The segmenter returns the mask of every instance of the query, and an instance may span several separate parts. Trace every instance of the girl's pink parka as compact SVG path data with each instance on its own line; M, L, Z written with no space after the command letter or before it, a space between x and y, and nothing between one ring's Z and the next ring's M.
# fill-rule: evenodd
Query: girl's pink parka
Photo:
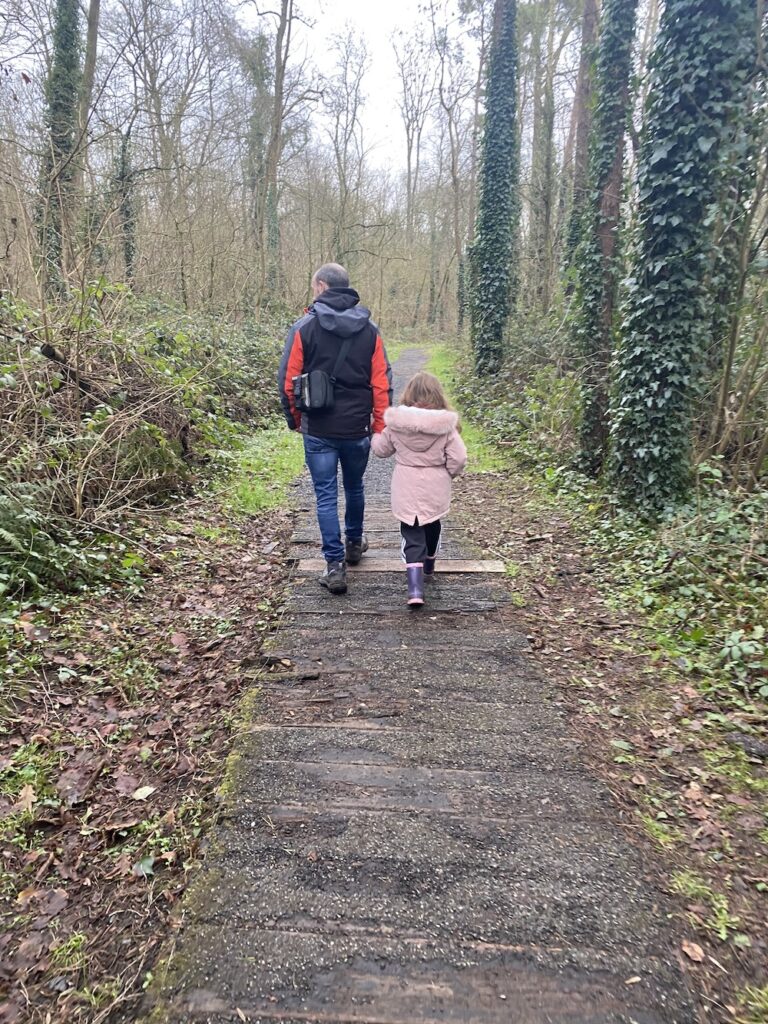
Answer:
M400 521L412 525L417 517L421 526L444 517L449 511L452 479L460 474L466 466L467 454L465 445L457 429L458 417L456 413L448 410L425 409L401 405L388 408L384 414L385 430L372 436L372 448L375 455L382 458L396 456L392 482L391 499L393 516Z

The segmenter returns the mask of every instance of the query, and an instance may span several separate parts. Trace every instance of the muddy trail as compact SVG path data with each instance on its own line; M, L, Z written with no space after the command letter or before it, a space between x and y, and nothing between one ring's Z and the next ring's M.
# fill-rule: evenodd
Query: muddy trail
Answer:
M187 894L185 910L165 976L151 994L153 1022L326 1022L330 1024L543 1024L547 1022L670 1024L698 1019L679 958L679 940L652 868L621 827L619 807L589 767L554 682L537 668L492 564L483 564L463 529L448 521L443 557L474 571L442 573L432 584L425 609L409 612L404 603L404 573L387 570L398 554L398 536L388 508L390 462L373 462L367 477L367 530L377 571L352 572L349 594L335 598L321 589L305 560L317 558L317 532L309 483L303 482L293 551L297 564L288 610L272 644L250 727L242 734L226 785L223 813L204 864ZM424 362L419 352L406 352L396 365L398 387Z

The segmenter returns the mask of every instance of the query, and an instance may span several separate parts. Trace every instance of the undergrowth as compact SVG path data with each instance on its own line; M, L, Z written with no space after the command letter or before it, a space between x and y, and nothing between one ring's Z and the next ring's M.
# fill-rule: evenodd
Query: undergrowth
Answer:
M573 376L559 373L554 366L543 367L519 381L510 373L492 385L473 378L466 353L458 347L434 350L429 367L446 382L466 421L465 430L475 471L499 468L499 462L526 472L541 500L557 504L586 538L595 554L596 576L647 615L657 645L680 669L695 676L704 689L764 721L764 702L768 697L768 489L749 493L727 489L717 461L699 465L695 493L688 503L669 512L656 525L643 521L631 510L621 509L599 484L574 469L578 423L578 387Z
M140 569L141 557L131 550L130 525L138 512L171 504L187 493L202 471L209 473L247 433L275 415L274 373L282 325L266 318L234 325L227 318L187 312L136 298L122 286L110 286L102 279L54 309L36 310L6 295L0 298L0 464L0 604L41 595L44 591L76 590L106 577L113 579Z

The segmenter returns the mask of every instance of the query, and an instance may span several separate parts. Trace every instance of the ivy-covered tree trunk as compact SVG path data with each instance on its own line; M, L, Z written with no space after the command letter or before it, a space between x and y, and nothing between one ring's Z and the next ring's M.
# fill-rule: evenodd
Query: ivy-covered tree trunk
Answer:
M579 242L581 226L585 207L588 201L589 141L591 130L594 81L595 49L599 17L597 0L585 0L582 21L579 68L573 104L573 115L574 149L570 207L565 235L563 266L567 271L571 266L575 250Z
M689 485L692 443L691 420L694 400L700 389L713 322L712 295L707 282L712 261L713 225L721 192L722 161L731 150L733 127L746 100L756 62L757 12L754 0L666 0L652 62L653 76L638 168L637 236L633 247L621 344L617 352L616 391L612 413L611 477L620 497L653 515L684 495Z
M115 177L118 213L119 213L122 256L126 283L133 286L135 281L135 270L137 247L137 232L134 176L131 157L130 129L122 135Z
M586 472L597 475L602 467L607 446L609 367L613 347L615 311L618 273L617 244L623 181L624 143L629 114L629 87L637 5L637 0L604 0L596 64L596 102L593 117L593 133L589 156L589 198L584 207L581 241L575 257L578 281L573 328L574 347L582 359L582 421L580 443L582 465Z
M497 370L503 360L505 327L516 298L518 274L514 254L519 216L518 180L519 166L517 125L516 0L496 0L487 87L486 114L483 135L480 174L478 212L475 239L470 251L469 298L471 333L476 369L479 374L489 374Z
M70 244L72 191L71 185L75 169L74 163L81 79L79 15L79 0L57 0L54 20L53 53L50 73L45 85L47 144L42 166L42 194L38 213L44 292L56 291L62 286L65 266L65 247Z

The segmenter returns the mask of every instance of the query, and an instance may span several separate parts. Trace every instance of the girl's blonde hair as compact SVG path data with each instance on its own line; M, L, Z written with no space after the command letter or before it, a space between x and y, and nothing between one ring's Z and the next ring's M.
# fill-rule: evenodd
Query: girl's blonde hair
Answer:
M407 406L435 410L451 410L452 408L437 377L430 373L423 371L414 375L407 384L401 398L401 403ZM461 425L457 422L457 428L461 433Z

